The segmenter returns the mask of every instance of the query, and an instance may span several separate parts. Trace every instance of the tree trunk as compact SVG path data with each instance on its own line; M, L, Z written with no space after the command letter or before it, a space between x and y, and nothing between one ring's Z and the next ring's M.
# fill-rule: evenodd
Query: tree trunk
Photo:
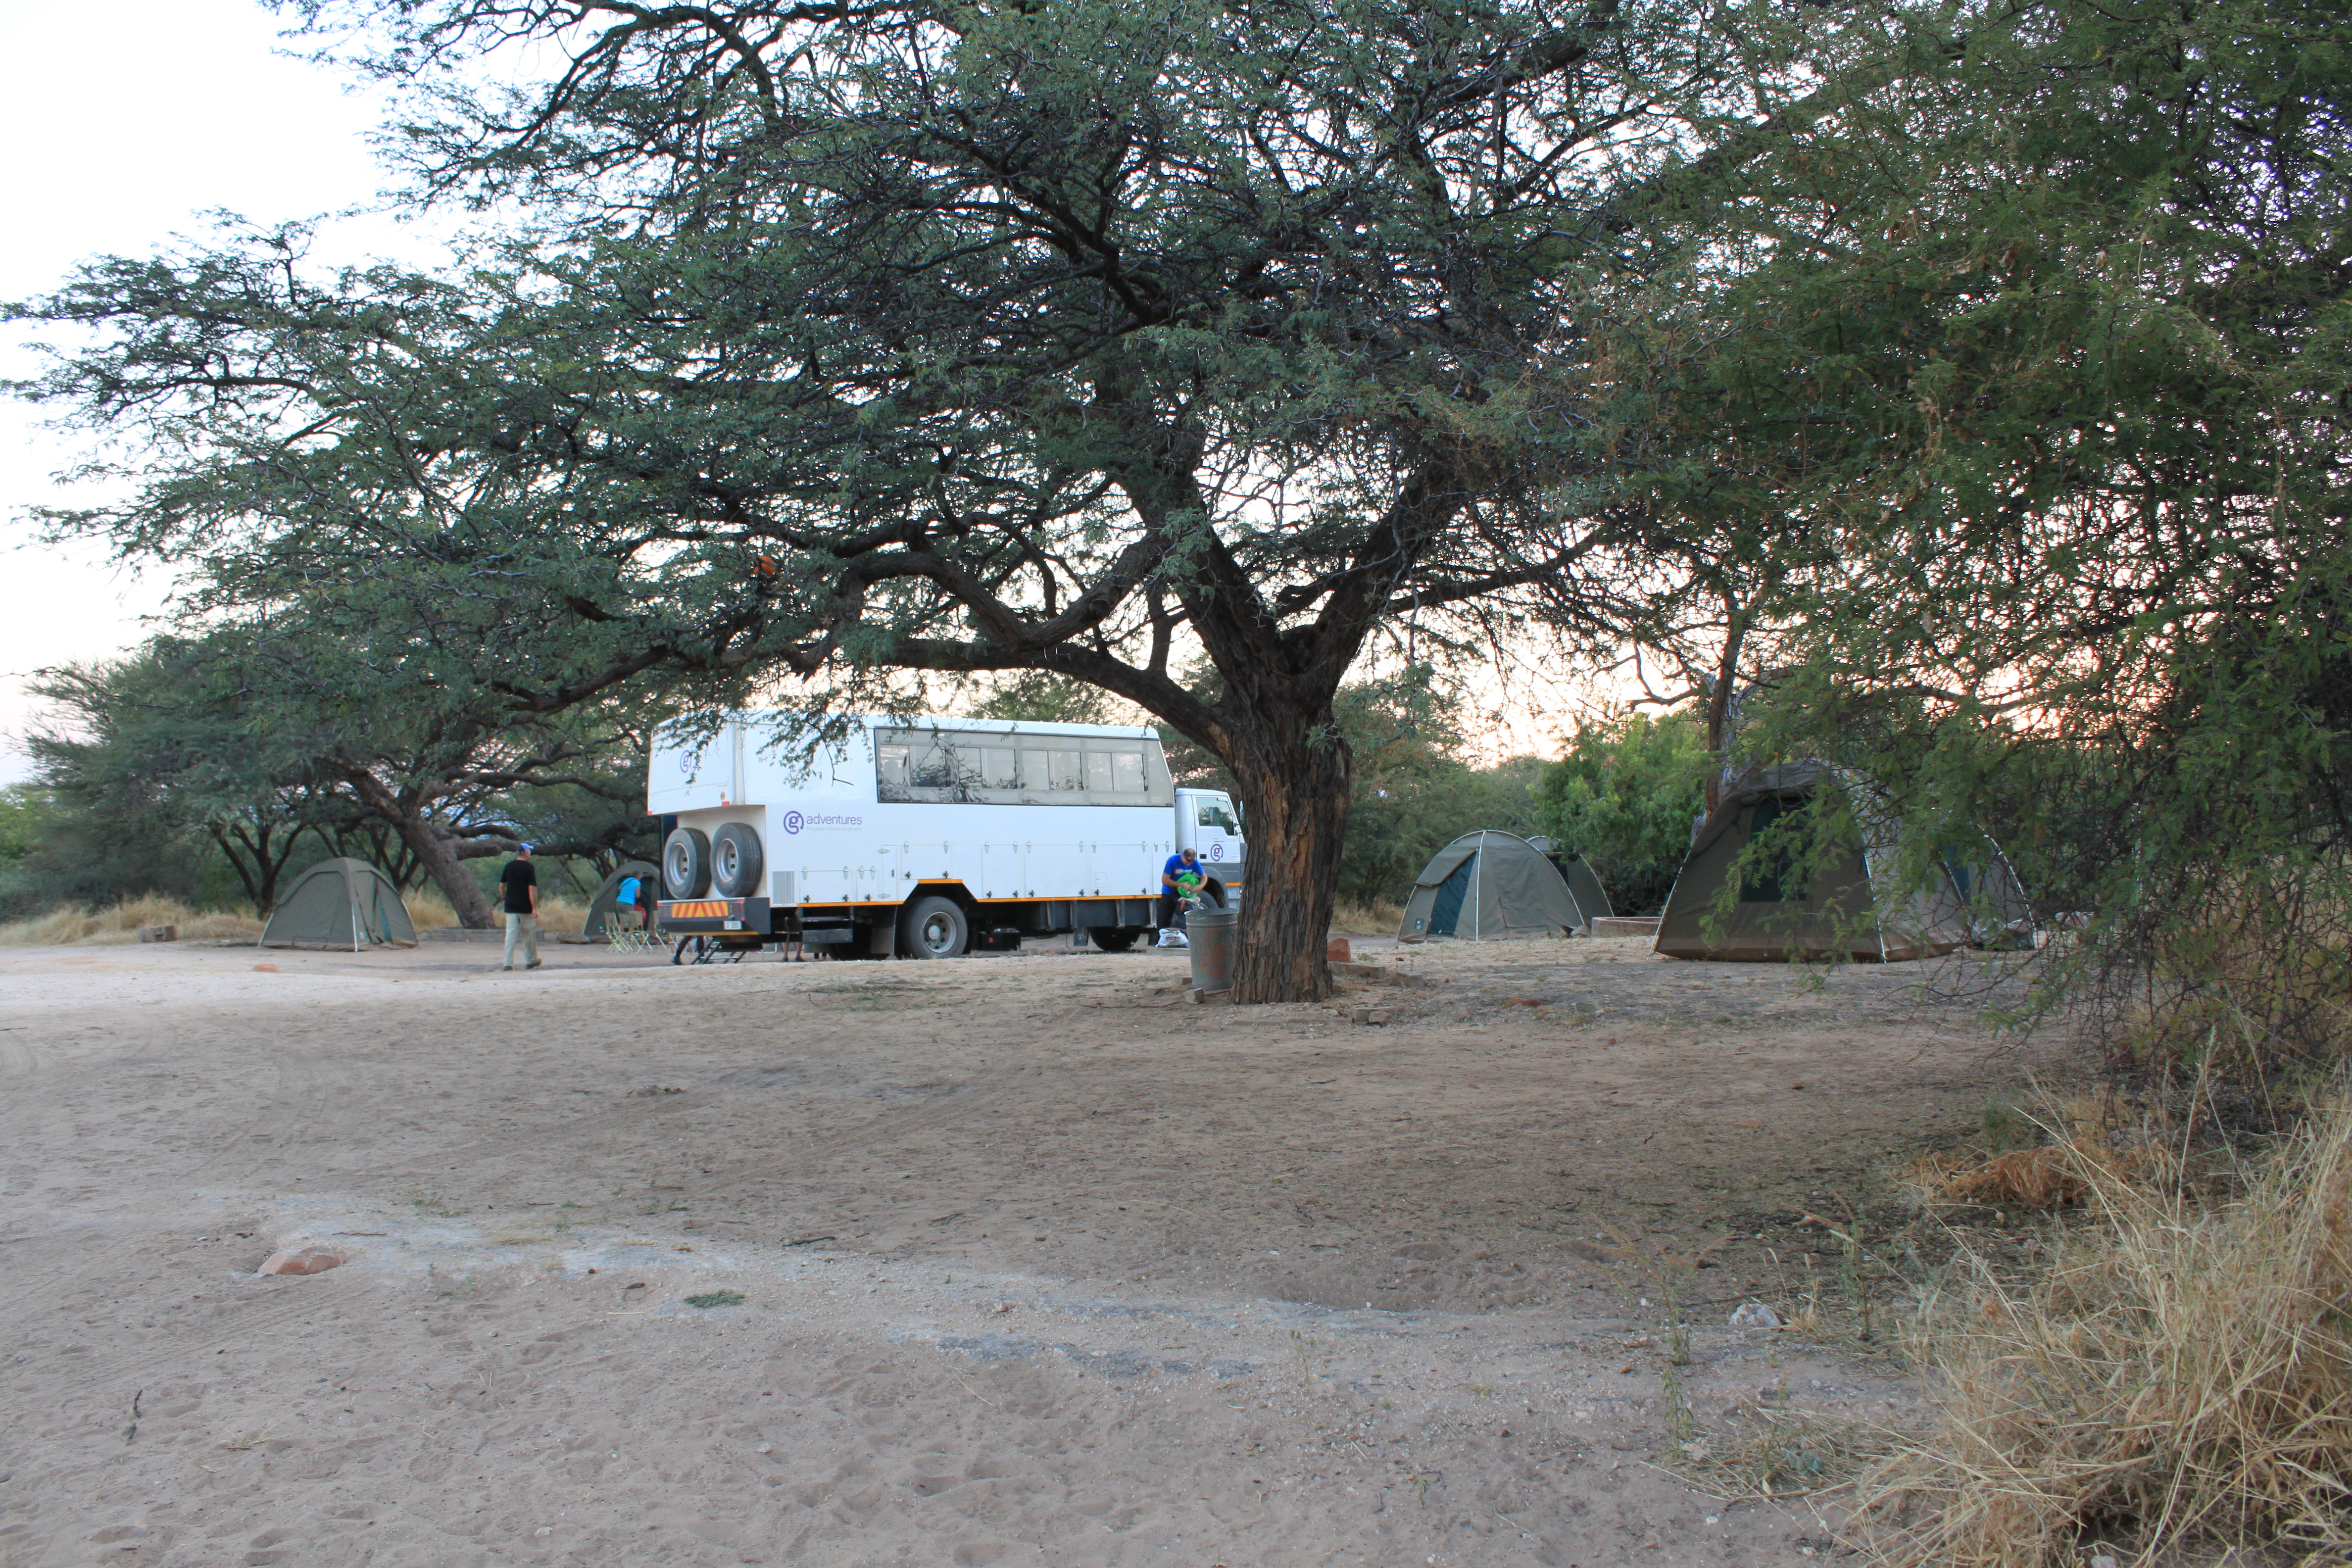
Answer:
M379 820L389 826L407 850L447 898L463 928L489 930L497 922L488 900L457 853L453 842L438 834L423 806L405 791L394 793L363 768L354 766L338 769L362 805Z
M1710 815L1720 803L1723 774L1730 761L1729 718L1737 695L1738 658L1746 627L1745 608L1727 594L1724 595L1727 632L1706 707L1706 744L1712 764L1704 787L1704 805Z
M475 877L457 853L454 844L436 832L430 819L420 811L411 810L391 820L404 845L448 900L462 926L467 929L489 929L498 923L495 912Z
M1241 1004L1322 1000L1333 992L1326 955L1338 871L1350 803L1352 756L1326 708L1319 722L1286 726L1278 732L1241 735L1225 762L1241 791L1248 850L1233 999Z

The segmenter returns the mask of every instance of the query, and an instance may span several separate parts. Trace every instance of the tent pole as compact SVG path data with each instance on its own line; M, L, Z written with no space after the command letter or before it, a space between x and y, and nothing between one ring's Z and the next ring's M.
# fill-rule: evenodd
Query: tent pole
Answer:
M1472 864L1472 876L1468 892L1468 900L1474 933L1470 940L1483 940L1483 922L1480 912L1480 889L1486 843L1486 836L1483 831L1479 838L1478 847Z

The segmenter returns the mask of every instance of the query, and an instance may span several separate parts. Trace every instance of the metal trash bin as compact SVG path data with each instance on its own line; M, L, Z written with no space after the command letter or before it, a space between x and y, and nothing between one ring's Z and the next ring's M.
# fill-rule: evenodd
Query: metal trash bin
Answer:
M1230 906L1223 908L1193 908L1187 915L1185 930L1188 938L1192 987L1201 992L1221 992L1232 989L1238 911Z

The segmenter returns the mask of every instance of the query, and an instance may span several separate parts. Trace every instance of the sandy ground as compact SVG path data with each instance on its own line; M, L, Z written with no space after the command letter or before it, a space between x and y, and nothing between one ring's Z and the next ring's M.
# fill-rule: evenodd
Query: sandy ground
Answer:
M1622 941L1372 951L1420 984L1356 981L1340 1003L1393 1005L1384 1027L1327 1007L1199 1007L1181 997L1182 954L1037 952L945 962L688 967L560 947L539 973L495 973L496 949L451 944L362 956L176 946L0 952L1 1561L8 1564L524 1563L1610 1564L1753 1563L1833 1554L1828 1526L1806 1501L1720 1503L1663 1468L1674 1421L1663 1292L1626 1255L1723 1242L1695 1280L1696 1363L1678 1375L1701 1433L1746 1432L1780 1407L1895 1422L1916 1407L1897 1367L1831 1344L1724 1324L1751 1297L1790 1310L1823 1279L1798 1217L1867 1192L1895 1157L1962 1130L2032 1064L1993 1052L1969 1009L1921 1004L1916 966L1847 970L1811 986L1780 967L1677 964ZM349 1265L309 1279L257 1276L271 1248L305 1240L345 1248Z

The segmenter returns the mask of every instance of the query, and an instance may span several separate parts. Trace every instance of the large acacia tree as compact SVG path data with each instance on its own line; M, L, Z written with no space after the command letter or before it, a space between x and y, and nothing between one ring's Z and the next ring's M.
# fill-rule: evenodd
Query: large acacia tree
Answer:
M1636 244L1623 194L1772 101L1765 26L1686 5L1504 0L1150 6L1097 0L641 5L611 0L322 0L301 8L320 34L374 40L363 66L417 89L388 142L424 197L477 201L526 223L464 277L308 276L283 235L174 262L101 264L37 310L103 331L38 389L95 422L167 430L176 453L131 507L64 521L227 571L267 558L269 597L421 567L486 592L534 594L563 647L504 689L518 710L550 711L658 672L718 703L820 676L841 701L891 670L1052 672L1131 700L1217 757L1240 784L1255 853L1236 994L1246 1000L1314 997L1329 986L1321 954L1349 794L1350 756L1332 713L1339 684L1381 627L1409 619L1430 639L1498 633L1533 611L1573 635L1616 628L1643 606L1614 599L1641 513L1613 514L1585 480L1578 294ZM551 77L488 93L462 85L518 58L558 62ZM1215 668L1213 700L1174 672L1193 648Z

